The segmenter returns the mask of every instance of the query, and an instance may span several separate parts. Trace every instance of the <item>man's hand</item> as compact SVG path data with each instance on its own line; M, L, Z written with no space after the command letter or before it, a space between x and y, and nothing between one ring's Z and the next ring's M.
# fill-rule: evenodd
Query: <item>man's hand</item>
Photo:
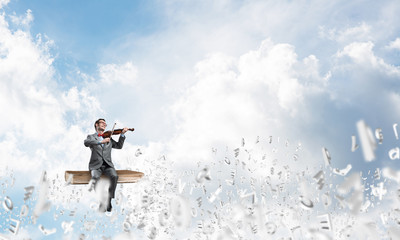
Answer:
M110 138L106 138L101 141L102 144L110 142Z
M125 134L128 130L128 128L126 126L124 129L123 127L122 134Z

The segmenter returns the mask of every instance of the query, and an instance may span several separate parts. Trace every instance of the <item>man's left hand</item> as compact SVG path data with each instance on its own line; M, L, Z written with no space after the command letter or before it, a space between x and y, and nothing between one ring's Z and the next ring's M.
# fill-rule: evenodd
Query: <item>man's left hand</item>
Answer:
M124 129L123 127L122 134L125 134L128 130L128 128L126 126Z

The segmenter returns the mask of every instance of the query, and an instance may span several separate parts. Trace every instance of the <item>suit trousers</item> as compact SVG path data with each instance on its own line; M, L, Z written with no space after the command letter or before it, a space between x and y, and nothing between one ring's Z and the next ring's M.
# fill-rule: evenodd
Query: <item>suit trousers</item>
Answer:
M110 199L114 198L118 180L118 176L116 170L114 169L115 168L110 166L105 162L104 161L102 165L99 169L93 170L91 170L91 175L93 182L94 180L95 186L103 173L108 177L110 181L110 185L108 191L109 195L109 199Z

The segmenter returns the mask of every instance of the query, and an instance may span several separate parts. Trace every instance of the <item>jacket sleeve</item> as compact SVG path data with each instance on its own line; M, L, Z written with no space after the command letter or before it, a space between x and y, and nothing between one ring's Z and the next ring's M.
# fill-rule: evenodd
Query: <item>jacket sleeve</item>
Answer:
M90 147L95 145L99 145L100 144L99 141L96 140L92 135L88 135L86 139L84 140L84 144L86 147Z
M121 136L121 134L117 143L115 140L111 139L112 143L112 148L120 149L122 148L126 137L125 136Z

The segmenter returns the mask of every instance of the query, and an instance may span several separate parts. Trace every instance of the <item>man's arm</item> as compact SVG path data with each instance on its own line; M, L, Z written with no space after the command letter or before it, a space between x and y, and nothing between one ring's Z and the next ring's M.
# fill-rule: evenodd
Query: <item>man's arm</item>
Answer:
M111 139L112 143L112 148L121 149L123 146L125 139L126 138L124 134L121 134L117 143L115 140Z
M90 147L92 146L102 144L91 135L88 135L86 139L84 140L84 144L86 147Z

